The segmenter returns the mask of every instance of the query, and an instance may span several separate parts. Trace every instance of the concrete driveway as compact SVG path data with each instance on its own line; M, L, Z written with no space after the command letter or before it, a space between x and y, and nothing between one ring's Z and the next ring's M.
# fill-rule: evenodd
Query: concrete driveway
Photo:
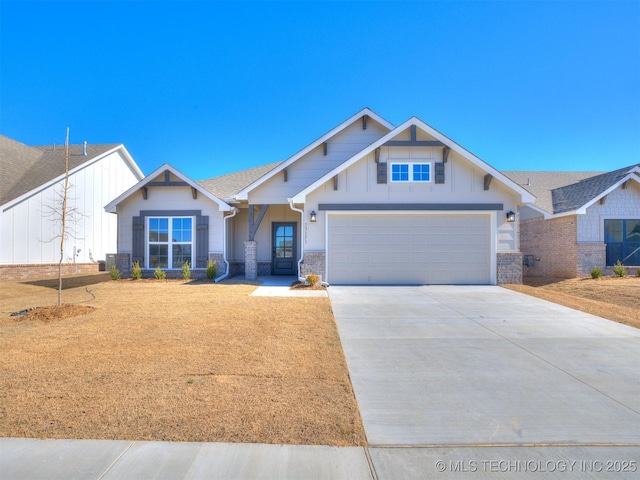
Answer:
M506 459L521 462L539 459L586 461L635 462L635 476L640 468L640 334L639 330L495 286L345 287L331 286L329 294L369 443L372 462L381 477L410 477L416 472L441 478L458 473L474 458L476 473L482 473L482 461ZM623 471L595 473L620 475ZM523 464L513 463L510 469Z

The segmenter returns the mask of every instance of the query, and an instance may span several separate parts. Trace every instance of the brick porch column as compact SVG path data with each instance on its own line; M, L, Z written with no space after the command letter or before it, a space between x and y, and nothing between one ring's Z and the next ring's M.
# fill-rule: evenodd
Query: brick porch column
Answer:
M248 280L255 280L258 275L257 248L257 241L245 241L245 278Z

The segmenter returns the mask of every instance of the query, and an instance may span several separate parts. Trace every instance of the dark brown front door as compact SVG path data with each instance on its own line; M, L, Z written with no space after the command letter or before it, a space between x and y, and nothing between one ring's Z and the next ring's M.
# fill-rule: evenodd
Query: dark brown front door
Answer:
M272 257L272 273L275 275L295 275L297 270L296 259L297 252L296 237L296 223L272 223L272 246L273 250Z

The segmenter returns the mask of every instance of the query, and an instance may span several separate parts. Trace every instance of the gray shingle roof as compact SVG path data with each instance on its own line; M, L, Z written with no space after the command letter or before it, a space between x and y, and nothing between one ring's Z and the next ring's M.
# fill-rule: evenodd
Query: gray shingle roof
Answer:
M228 199L266 174L282 163L281 161L244 170L212 178L199 181L197 183L215 196L221 199Z
M535 205L539 208L551 214L557 214L575 210L585 205L621 180L633 169L640 166L639 164L609 172L564 172L508 171L502 172L507 176L525 188L537 197Z
M7 203L63 174L65 167L65 145L36 147L28 146L4 136L0 135L0 196L0 206ZM71 170L120 145L112 144L95 145L87 144L87 156L82 155L82 145L69 145L69 169Z

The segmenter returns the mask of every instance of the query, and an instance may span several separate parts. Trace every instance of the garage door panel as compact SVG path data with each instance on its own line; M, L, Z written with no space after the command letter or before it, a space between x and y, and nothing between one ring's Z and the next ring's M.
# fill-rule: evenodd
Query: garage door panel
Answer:
M417 215L397 214L342 214L328 216L328 281L338 284L490 284L491 249L490 218L488 214Z

